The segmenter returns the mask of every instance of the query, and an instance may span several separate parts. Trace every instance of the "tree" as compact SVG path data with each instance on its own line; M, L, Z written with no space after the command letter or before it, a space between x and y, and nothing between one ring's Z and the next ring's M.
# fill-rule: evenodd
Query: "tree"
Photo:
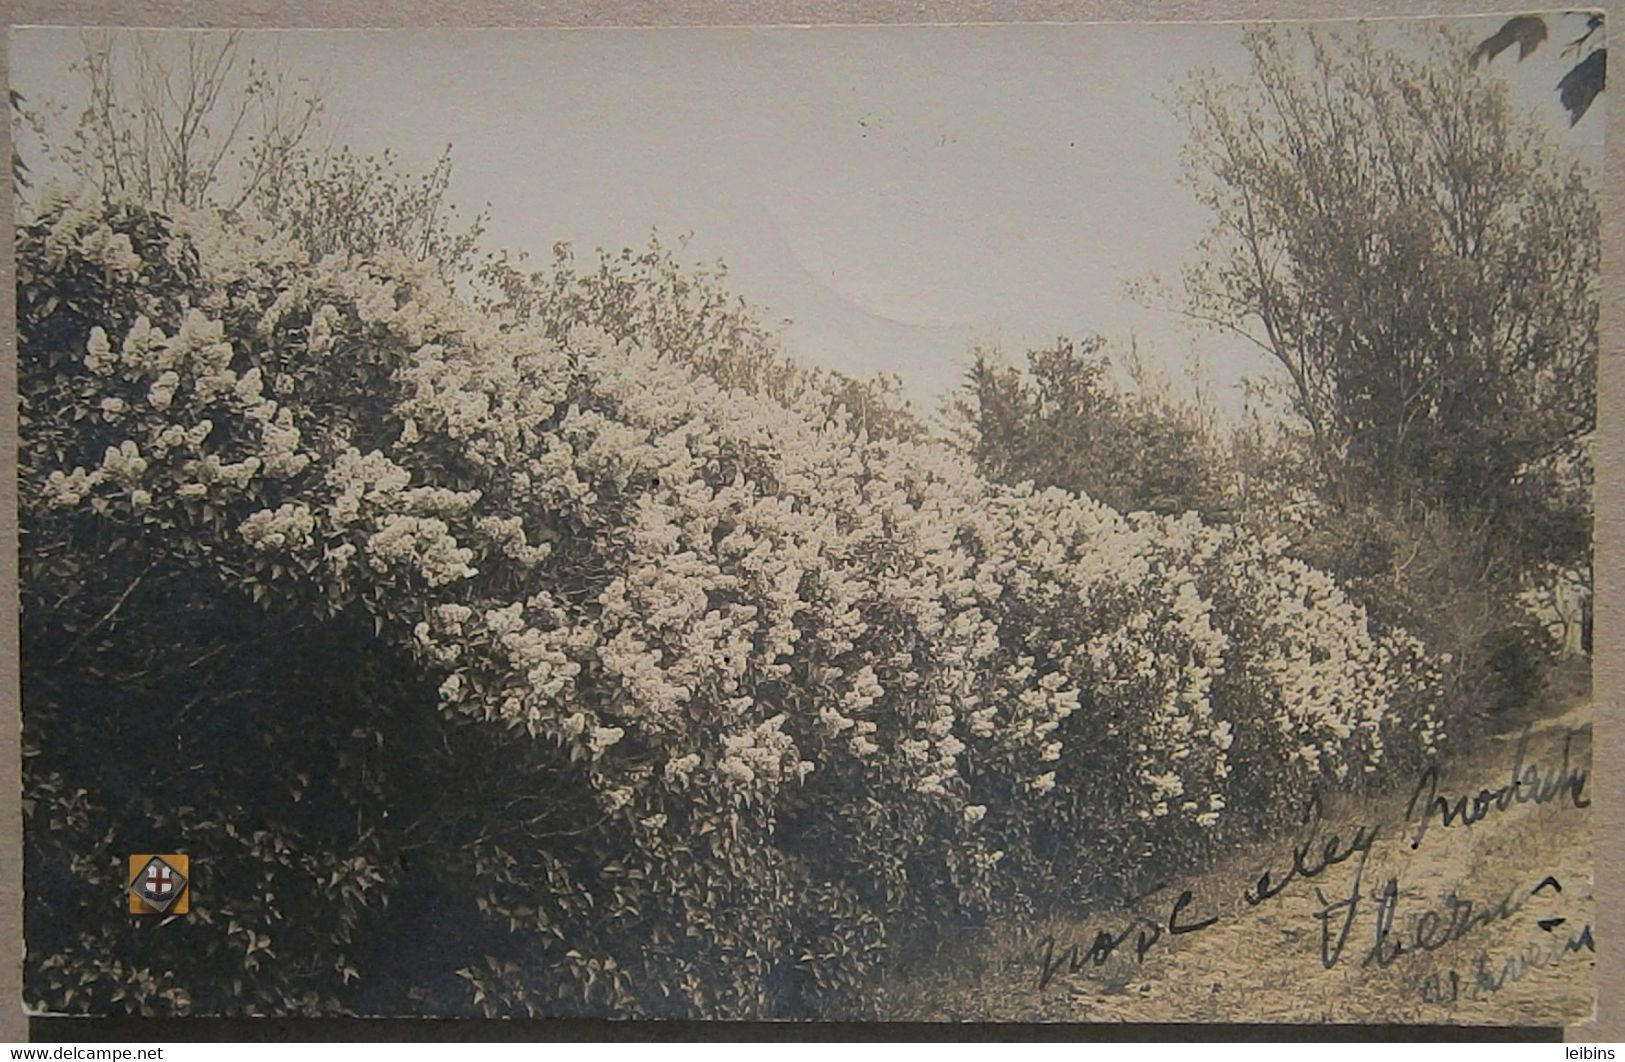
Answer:
M1589 443L1595 420L1600 214L1582 167L1562 157L1537 127L1515 113L1505 85L1459 59L1470 47L1457 34L1440 33L1428 47L1381 48L1370 31L1349 35L1265 29L1247 34L1251 76L1241 83L1197 76L1181 92L1177 108L1190 133L1186 156L1189 183L1215 219L1184 279L1186 314L1254 342L1279 368L1273 382L1296 423L1317 505L1292 539L1299 556L1337 573L1377 617L1408 625L1451 661L1452 696L1476 708L1526 705L1539 677L1544 641L1517 595L1561 568L1589 573L1592 505Z
M1143 371L1138 392L1120 392L1112 383L1103 341L1098 336L1079 343L1062 337L1049 347L1028 352L1026 370L1003 363L990 351L978 350L949 412L962 432L963 445L987 477L1006 483L1034 482L1040 488L1056 486L1087 495L1123 511L1185 512L1195 510L1212 517L1224 509L1224 485L1219 456L1207 418L1197 405L1177 403L1170 394L1150 392Z
M404 170L392 152L364 156L330 143L322 85L249 46L240 32L155 35L132 31L96 31L83 34L83 55L77 65L84 82L85 102L65 136L47 139L53 162L72 183L95 189L105 202L132 201L166 211L207 208L272 222L317 256L330 253L370 256L389 248L437 265L445 279L469 272L484 229L484 213L463 224L449 198L452 165L449 147L426 174Z
M1589 547L1589 504L1579 487L1588 482L1587 441L1594 425L1597 334L1598 211L1581 169L1563 161L1538 131L1514 114L1504 86L1448 60L1462 42L1443 34L1428 57L1379 48L1372 38L1259 30L1247 35L1253 75L1245 85L1195 78L1178 103L1189 131L1188 180L1215 220L1184 280L1188 314L1251 340L1281 368L1290 408L1305 426L1321 489L1341 511L1374 503L1396 513L1442 512L1460 520L1487 520L1503 578L1548 561L1573 561Z
M87 100L61 156L72 172L96 186L105 197L128 196L161 208L216 206L232 210L278 198L291 166L312 144L322 109L320 89L248 52L239 33L184 35L180 41L135 32L87 31L83 36L83 56L77 66L84 79Z

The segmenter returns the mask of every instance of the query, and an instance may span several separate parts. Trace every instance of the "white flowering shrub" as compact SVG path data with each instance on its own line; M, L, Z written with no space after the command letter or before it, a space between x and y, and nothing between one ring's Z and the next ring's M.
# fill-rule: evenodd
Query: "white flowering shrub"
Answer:
M889 946L928 926L1108 887L1138 867L1166 869L1229 823L1434 746L1430 664L1403 632L1375 630L1329 578L1283 556L1279 546L1185 517L1124 516L1075 494L991 485L947 446L867 436L813 395L804 404L721 387L677 358L579 327L558 343L523 316L485 313L454 296L432 268L400 258L314 260L272 232L217 218L66 205L53 206L19 233L25 625L32 651L91 667L121 639L165 660L197 655L172 633L230 623L212 652L244 652L280 703L246 715L227 698L195 708L216 729L264 727L263 748L319 747L336 776L292 781L274 765L249 765L302 795L264 806L288 820L208 826L225 838L259 830L312 877L266 883L263 897L179 947L220 947L252 917L250 945L284 957L246 989L225 979L187 983L186 961L138 993L124 969L74 987L36 968L30 982L47 1006L74 1009L72 993L143 1009L246 1010L289 1000L327 1009L482 1009L489 1013L787 1014L861 1004L862 979ZM73 801L115 801L55 735L84 721L48 675L25 690L37 835ZM434 954L373 975L367 957L433 934ZM161 763L171 734L162 721L126 739ZM246 891L211 888L203 904L248 903ZM334 910L313 898L356 878ZM194 596L165 598L151 588L165 578Z
M798 407L820 420L843 417L871 435L917 440L926 434L926 426L902 395L902 378L888 372L862 378L800 362L786 351L778 332L764 325L753 308L729 291L725 265L682 264L673 250L654 237L644 249L597 253L596 261L581 264L568 243L555 244L553 259L542 268L526 270L508 255L493 257L478 269L475 306L485 312L508 318L522 318L561 344L584 323L601 329L617 342L625 341L655 349L728 388L738 388Z

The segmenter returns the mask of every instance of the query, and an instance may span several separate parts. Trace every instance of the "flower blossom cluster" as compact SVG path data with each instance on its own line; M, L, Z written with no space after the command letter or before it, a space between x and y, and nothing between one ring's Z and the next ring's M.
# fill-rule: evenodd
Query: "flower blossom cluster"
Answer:
M28 469L47 507L68 513L90 508L141 528L211 528L213 555L265 581L298 580L331 608L364 607L424 661L446 710L565 748L606 814L657 832L700 817L737 824L746 812L767 845L778 822L865 815L869 800L895 808L867 832L955 838L937 854L959 873L986 874L1033 824L1069 808L1212 828L1229 812L1237 742L1278 755L1306 782L1374 769L1394 742L1432 743L1438 727L1425 710L1430 673L1422 648L1401 632L1379 632L1328 576L1286 556L1279 544L1188 517L1126 516L1083 496L990 483L947 444L871 439L858 427L717 384L668 356L582 328L557 345L523 323L478 314L418 262L306 260L272 235L197 214L173 222L199 262L201 295L184 311L154 303L131 320L101 322L73 352L77 387L107 442L83 462ZM62 210L44 238L47 249L127 264L98 214Z

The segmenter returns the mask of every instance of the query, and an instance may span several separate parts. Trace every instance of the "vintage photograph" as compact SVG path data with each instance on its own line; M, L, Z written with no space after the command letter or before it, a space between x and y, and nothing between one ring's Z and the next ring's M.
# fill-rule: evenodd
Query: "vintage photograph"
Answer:
M270 31L12 27L9 53L15 247L26 1008L34 1015L542 1017L1032 1022L1232 1022L1559 1026L1593 1014L1592 550L1606 45L1602 15L1558 10L1488 17L1284 22Z

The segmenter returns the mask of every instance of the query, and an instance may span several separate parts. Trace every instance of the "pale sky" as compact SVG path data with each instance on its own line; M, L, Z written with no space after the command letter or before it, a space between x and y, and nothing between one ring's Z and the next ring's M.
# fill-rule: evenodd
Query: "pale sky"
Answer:
M284 64L324 81L341 140L364 153L392 146L407 165L425 169L448 143L456 163L451 195L467 215L490 203L489 248L525 249L544 262L554 241L567 240L583 253L693 233L685 258L728 263L731 287L773 319L788 318L785 340L796 357L851 373L896 372L922 409L957 384L974 344L999 345L1011 355L1060 335L1103 334L1120 351L1136 336L1141 353L1179 378L1198 356L1223 408L1239 407L1237 380L1269 368L1244 342L1189 329L1176 314L1131 300L1123 282L1153 276L1175 280L1208 220L1179 180L1183 130L1160 101L1197 68L1244 72L1240 27L1218 24L997 26L389 31L313 31L253 34L255 47L277 48ZM1558 45L1577 34L1578 20L1565 19L1543 49L1520 65L1506 54L1493 66L1566 145L1599 166L1606 95L1572 131L1551 89L1567 67ZM11 34L13 83L29 98L79 106L83 89L66 67L81 51L74 31L29 30ZM1475 39L1494 31L1504 15L1470 26Z

